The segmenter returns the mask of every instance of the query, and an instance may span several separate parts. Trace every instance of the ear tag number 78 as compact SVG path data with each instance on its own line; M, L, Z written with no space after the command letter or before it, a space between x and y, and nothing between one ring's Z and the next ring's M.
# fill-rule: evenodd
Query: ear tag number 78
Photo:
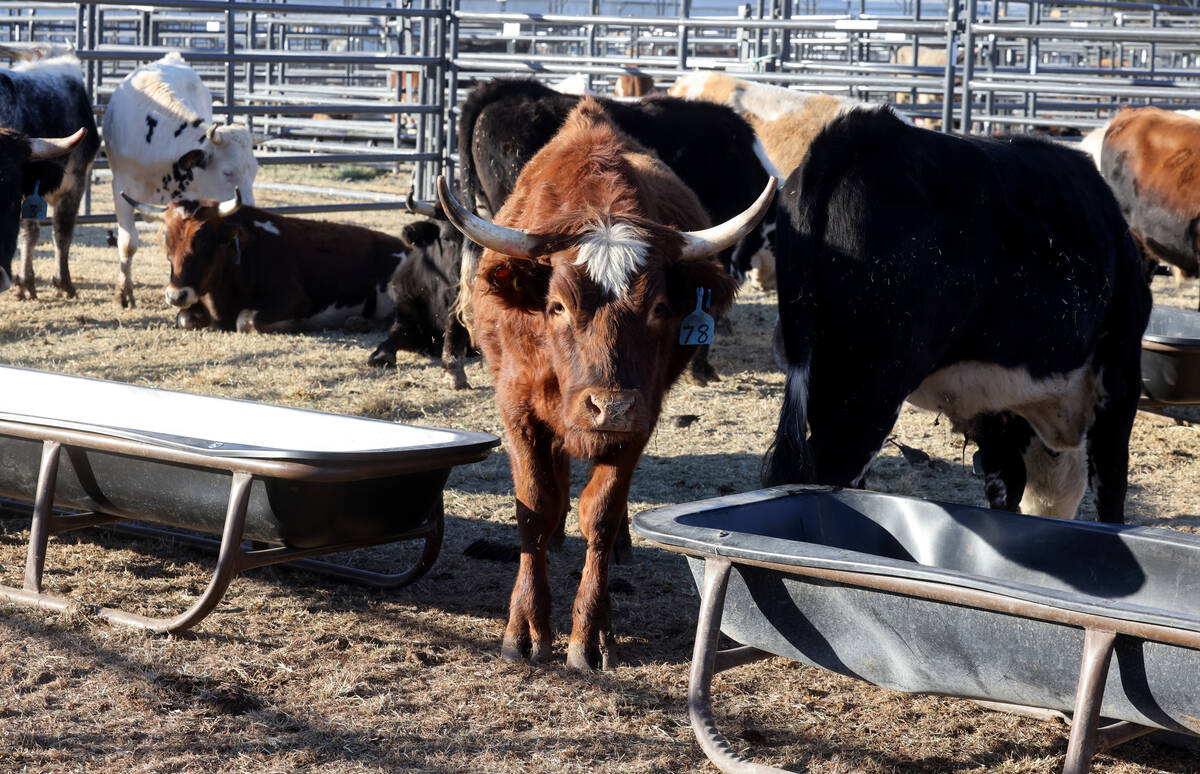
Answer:
M697 302L696 309L685 317L681 325L679 341L680 345L703 345L711 343L714 337L714 318L702 309L711 305L711 290L704 288L697 288Z

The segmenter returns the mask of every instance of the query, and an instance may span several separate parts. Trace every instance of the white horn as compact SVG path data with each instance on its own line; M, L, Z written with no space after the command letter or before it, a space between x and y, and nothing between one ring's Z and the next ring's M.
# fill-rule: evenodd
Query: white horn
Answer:
M532 258L541 254L547 242L545 237L530 234L523 230L500 226L483 219L470 212L453 196L443 174L438 176L437 185L440 202L447 217L455 227L471 240L485 247L507 256L523 258Z
M86 128L81 128L73 134L64 138L30 138L31 152L31 160L49 159L67 154L87 133Z
M414 200L413 191L410 189L405 202L407 211L437 220L445 220L446 217L436 202L420 200Z
M121 191L120 194L122 198L132 206L135 210L152 219L156 220L160 219L167 208L166 206L154 205L143 203L128 195L125 191Z
M218 126L215 123L208 128L206 134L207 136L214 146L219 146L224 144L224 139L219 137L217 130Z
M680 233L684 243L682 250L682 258L686 259L697 258L712 255L734 245L755 227L765 214L773 198L778 181L773 177L769 177L765 188L756 201L746 210L723 223L704 230Z
M218 206L218 215L222 218L231 216L237 212L242 206L241 190L235 187L234 195L233 199L220 202Z

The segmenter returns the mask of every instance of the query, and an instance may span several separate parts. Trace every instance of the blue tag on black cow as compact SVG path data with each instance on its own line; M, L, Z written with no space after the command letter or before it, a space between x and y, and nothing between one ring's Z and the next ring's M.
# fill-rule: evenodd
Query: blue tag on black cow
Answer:
M40 186L40 180L35 185L35 191L22 201L20 217L27 220L36 220L45 219L47 215L47 203L38 193Z
M679 341L680 345L702 345L709 344L714 336L714 321L711 315L702 310L711 304L711 291L705 288L697 288L697 305L695 310L684 318L681 325Z

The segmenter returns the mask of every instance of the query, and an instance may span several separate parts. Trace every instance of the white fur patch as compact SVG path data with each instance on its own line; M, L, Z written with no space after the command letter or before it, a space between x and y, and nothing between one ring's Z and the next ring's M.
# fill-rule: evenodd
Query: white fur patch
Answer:
M393 253L394 258L398 259L398 263L397 268L404 265L407 258L407 253L402 251L400 252Z
M627 290L631 276L645 264L649 246L641 234L631 225L624 223L599 222L579 242L578 257L574 265L582 265L594 281L612 295L621 297Z
M279 229L270 221L253 221L254 226L264 231L278 236L280 233Z

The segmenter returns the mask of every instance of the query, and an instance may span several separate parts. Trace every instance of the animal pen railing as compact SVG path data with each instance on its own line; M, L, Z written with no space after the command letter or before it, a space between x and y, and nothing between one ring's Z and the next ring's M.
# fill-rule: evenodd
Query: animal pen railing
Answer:
M1196 7L1058 0L1043 2L935 2L928 0L757 0L753 6L710 0L570 0L500 2L563 12L537 13L480 11L486 0L400 0L356 5L205 0L150 0L136 4L43 2L6 9L0 16L0 43L68 43L77 49L98 112L119 80L137 65L178 47L220 100L216 115L249 123L260 138L260 164L396 164L412 170L415 196L432 199L436 174L453 169L457 154L453 131L458 105L474 81L499 75L522 75L553 81L576 75L590 89L606 94L617 74L647 75L664 88L677 76L696 69L724 69L747 79L872 101L890 102L945 129L966 127L975 132L1061 127L1083 130L1099 124L1121 104L1200 105L1200 11ZM335 189L291 186L317 203L283 209L293 212L399 208L397 197Z

